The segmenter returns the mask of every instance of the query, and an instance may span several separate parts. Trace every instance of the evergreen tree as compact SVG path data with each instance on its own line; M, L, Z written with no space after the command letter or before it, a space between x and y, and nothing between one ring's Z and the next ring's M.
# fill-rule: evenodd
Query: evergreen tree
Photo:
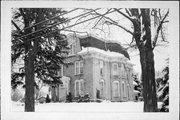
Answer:
M57 31L62 24L56 26L56 23L60 22L64 22L66 19L62 17L54 17L61 14L65 12L61 9L51 8L16 8L12 10L12 46L12 50L11 55L12 65L16 64L16 60L20 58L24 62L24 66L20 72L12 72L12 87L16 87L17 84L22 83L17 78L21 77L25 77L25 111L35 111L34 104L34 90L35 82L34 78L36 77L42 80L46 83L51 84L57 84L61 83L60 76L57 76L57 73L63 63L63 60L66 56L68 47L67 46L66 36ZM53 17L55 19L47 20ZM45 20L46 22L39 23ZM36 33L29 34L33 32Z
M142 82L141 84L140 80L138 80L138 78L136 74L133 75L133 81L137 84L135 86L135 90L139 91L140 93L142 89L142 84L141 86Z
M134 90L135 90L139 92L138 94L139 100L140 98L140 96L142 101L142 94L143 90L142 87L142 82L138 79L137 74L133 74L133 80L136 84L134 86Z
M162 70L163 76L162 78L158 78L156 79L157 85L157 92L158 100L163 102L163 103L160 109L159 110L159 111L164 112L168 112L169 110L169 66L167 66Z

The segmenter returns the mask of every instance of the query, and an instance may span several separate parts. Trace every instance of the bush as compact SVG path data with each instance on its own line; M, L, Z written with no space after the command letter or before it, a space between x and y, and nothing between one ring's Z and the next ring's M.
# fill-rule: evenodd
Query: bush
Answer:
M51 99L50 99L48 94L47 93L46 99L46 103L50 103Z
M41 97L38 99L39 103L43 104L41 103L45 103L46 99L45 97Z

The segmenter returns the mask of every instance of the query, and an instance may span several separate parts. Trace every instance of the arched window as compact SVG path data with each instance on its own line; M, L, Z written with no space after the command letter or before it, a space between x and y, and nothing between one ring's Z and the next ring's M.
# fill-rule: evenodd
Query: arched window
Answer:
M100 95L103 96L104 94L104 81L105 80L101 79L99 85L100 83Z
M127 94L129 100L130 98L130 87L128 83L127 88Z
M122 89L123 97L125 97L126 96L125 85L124 81L122 81Z
M80 79L82 80L75 80L75 97L79 97L77 96L82 95L84 94L84 80Z
M113 84L113 97L119 97L120 96L119 93L119 81L114 81Z

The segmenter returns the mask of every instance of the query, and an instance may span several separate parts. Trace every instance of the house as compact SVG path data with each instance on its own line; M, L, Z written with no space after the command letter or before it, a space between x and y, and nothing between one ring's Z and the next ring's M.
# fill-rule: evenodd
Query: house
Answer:
M86 44L85 45L84 41L90 39L95 41L97 40L104 41L104 40L95 36L76 36L73 34L68 35L68 43L70 48L69 54L65 61L68 65L62 65L60 72L61 76L63 76L61 79L63 83L55 88L52 96L56 96L59 101L65 101L66 94L71 93L73 98L77 98L80 94L82 96L88 93L91 99L95 100L97 99L101 99L113 101L133 101L133 82L132 78L133 66L128 60L127 52L123 49L114 49L112 45L107 42L103 42L103 45L95 46L99 44ZM116 52L110 52L111 49ZM84 44L85 48L82 47L82 44ZM99 49L100 46L103 49Z

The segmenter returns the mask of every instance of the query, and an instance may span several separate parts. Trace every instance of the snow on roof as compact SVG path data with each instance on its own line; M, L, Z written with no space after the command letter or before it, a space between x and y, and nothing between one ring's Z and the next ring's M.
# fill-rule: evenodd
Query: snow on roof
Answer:
M90 53L99 53L104 55L108 57L114 57L125 58L122 54L114 52L108 51L110 50L106 51L96 48L92 47L88 47L86 48L82 47L82 50L77 54L85 54L89 52Z

